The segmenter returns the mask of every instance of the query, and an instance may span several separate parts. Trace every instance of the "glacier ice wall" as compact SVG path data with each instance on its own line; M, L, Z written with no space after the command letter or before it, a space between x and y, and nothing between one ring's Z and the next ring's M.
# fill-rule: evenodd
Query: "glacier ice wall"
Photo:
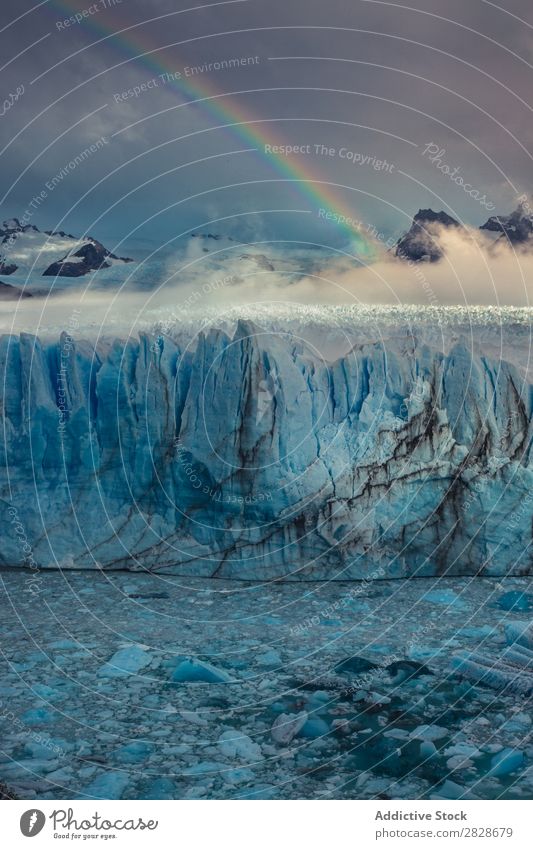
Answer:
M27 334L3 336L0 343L3 417L1 487L2 565L41 568L131 568L248 579L329 579L401 577L413 575L530 573L532 521L531 390L513 365L475 353L461 339L446 352L412 340L364 342L333 363L325 360L308 344L288 333L267 331L241 320L233 336L215 328L199 334L194 346L147 334L95 345L66 336L48 342Z

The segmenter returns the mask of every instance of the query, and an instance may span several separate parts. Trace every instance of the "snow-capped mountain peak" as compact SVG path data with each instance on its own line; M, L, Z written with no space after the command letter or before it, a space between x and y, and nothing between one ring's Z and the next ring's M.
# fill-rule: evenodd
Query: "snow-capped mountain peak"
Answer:
M0 275L20 274L38 276L56 276L77 277L103 268L107 268L116 263L120 264L133 261L131 259L118 257L105 248L101 243L92 237L77 237L62 231L41 231L33 224L24 225L16 218L11 218L4 221L0 229Z

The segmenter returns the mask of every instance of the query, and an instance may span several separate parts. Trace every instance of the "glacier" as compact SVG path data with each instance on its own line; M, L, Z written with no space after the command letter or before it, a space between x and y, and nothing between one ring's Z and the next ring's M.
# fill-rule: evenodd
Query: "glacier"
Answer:
M531 383L517 364L498 357L460 335L445 349L419 335L389 331L373 340L363 335L338 356L326 357L297 331L264 327L250 320L239 320L233 330L213 324L189 339L168 333L143 331L127 338L74 339L67 333L45 339L25 332L0 337L3 418L1 484L2 566L41 569L125 569L248 580L353 580L455 575L526 575L532 573L530 548L532 528Z

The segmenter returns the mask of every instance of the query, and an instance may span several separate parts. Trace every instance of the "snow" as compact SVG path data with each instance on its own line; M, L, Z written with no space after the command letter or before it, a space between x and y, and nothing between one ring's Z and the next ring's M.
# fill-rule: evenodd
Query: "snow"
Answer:
M24 232L19 232L4 257L1 244L0 249L5 262L17 265L17 275L36 275L40 277L52 262L62 259L67 254L74 253L85 244L88 240L66 237L62 237L58 235L50 236L42 232L30 230Z
M86 259L82 256L77 256L73 253L70 253L65 257L63 261L66 263L83 263Z
M87 278L93 283L107 270L107 282L112 281L116 285L120 285L132 270L130 264L119 258L106 260L113 269L110 275L111 268L91 272L85 280L65 277L43 277L44 273L51 264L63 261L70 263L83 263L85 258L74 255L82 248L95 242L90 238L80 238L54 233L50 235L35 228L21 229L15 219L11 219L3 224L4 240L0 241L0 263L10 266L16 266L16 271L9 273L9 283L36 294L77 289L81 290L87 286Z

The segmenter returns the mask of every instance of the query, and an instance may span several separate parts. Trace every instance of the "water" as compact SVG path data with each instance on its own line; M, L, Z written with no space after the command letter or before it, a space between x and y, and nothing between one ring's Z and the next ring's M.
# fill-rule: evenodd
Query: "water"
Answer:
M461 678L450 666L451 657L462 650L474 650L498 665L505 650L504 624L528 618L524 611L501 609L497 600L509 592L531 593L529 580L431 579L363 584L353 593L354 583L252 584L200 579L187 580L136 573L49 573L42 577L40 594L26 593L28 574L21 571L2 572L2 644L0 781L23 798L439 798L455 793L466 798L531 798L533 792L531 721L528 698L507 688L496 690ZM172 681L176 667L192 657L195 680ZM360 658L338 667L348 657Z

